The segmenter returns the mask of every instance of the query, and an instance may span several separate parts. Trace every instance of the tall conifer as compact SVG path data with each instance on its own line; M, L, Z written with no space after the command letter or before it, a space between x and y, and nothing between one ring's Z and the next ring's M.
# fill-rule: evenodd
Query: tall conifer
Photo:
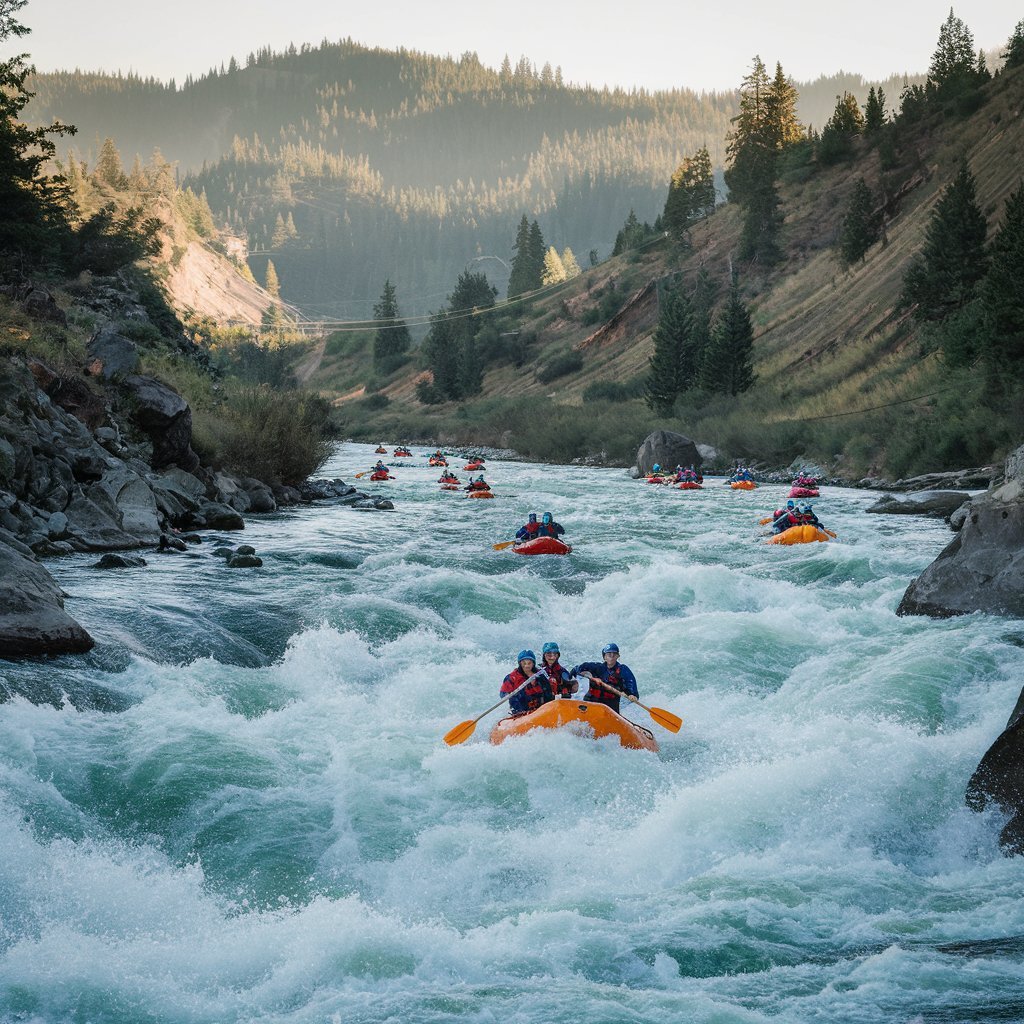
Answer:
M391 284L390 280L386 280L379 300L373 308L374 317L378 324L373 349L374 361L378 368L385 368L388 361L404 354L410 348L411 339L406 323L400 318L395 287Z
M864 179L860 177L854 187L840 229L840 253L843 261L848 267L862 260L870 247L878 238L879 226L872 194Z
M645 385L645 400L651 409L662 414L668 414L679 394L693 383L694 371L692 354L694 321L691 305L681 285L665 289L661 298L658 325L653 335L654 351L650 359L648 376Z
M738 276L734 271L727 304L713 330L711 339L703 357L700 376L702 387L710 391L736 395L749 389L756 379L753 370L753 330L748 310L742 301L739 292Z
M981 354L991 369L990 377L1003 387L1024 378L1024 266L1024 180L1007 201L1003 221L991 244L989 269L979 288L980 302L982 313Z

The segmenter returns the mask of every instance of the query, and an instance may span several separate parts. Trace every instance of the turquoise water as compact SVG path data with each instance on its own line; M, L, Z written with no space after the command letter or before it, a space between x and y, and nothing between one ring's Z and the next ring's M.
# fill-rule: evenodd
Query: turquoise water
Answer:
M702 492L669 491L629 480L622 471L497 463L488 475L499 498L485 503L438 490L423 457L373 489L395 498L394 514L324 506L287 510L248 524L244 537L266 561L260 571L229 571L204 549L115 573L91 570L86 556L50 563L70 597L66 606L99 641L89 657L0 666L0 856L0 1020L35 1022L477 1022L629 1024L652 1022L951 1022L1024 1020L1024 867L998 854L999 814L973 815L962 806L966 780L1007 719L1024 681L1024 622L977 616L942 622L893 615L906 584L950 539L941 521L861 515L872 494L831 489L815 508L843 543L781 548L761 544L756 523L786 492L779 486L738 494L711 480ZM448 749L439 737L492 704L518 649L558 639L566 662L598 658L602 644L617 641L646 701L685 718L678 736L659 731L658 755L564 734L539 734L492 748L486 718L466 745ZM524 558L490 549L532 511L552 510L578 548L570 558ZM348 479L373 462L372 446L343 445L327 472Z

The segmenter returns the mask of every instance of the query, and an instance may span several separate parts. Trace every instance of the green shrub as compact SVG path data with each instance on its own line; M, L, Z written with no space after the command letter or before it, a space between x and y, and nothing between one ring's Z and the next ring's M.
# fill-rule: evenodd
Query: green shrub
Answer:
M370 411L376 411L385 408L390 404L390 400L388 396L378 392L367 395L360 403L361 407Z
M314 394L297 390L280 391L264 386L242 386L230 390L221 406L212 410L203 410L195 417L194 437L208 461L243 476L251 476L269 483L298 484L322 467L331 454L329 407L325 400Z
M608 380L601 380L588 385L584 390L582 396L585 403L598 402L609 402L618 403L628 401L642 396L642 385L634 380L624 382Z
M543 382L557 379L579 371L583 366L583 358L579 352L569 349L550 358L535 371L535 376L538 381Z

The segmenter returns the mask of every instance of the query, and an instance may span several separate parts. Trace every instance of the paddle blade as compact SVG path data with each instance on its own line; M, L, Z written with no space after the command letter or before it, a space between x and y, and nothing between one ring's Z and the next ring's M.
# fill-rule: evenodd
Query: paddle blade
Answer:
M834 532L826 528L822 527L823 531L824 532L833 538L837 538L837 534Z
M470 738L475 730L476 720L468 720L461 723L448 732L444 737L444 742L448 745L458 745Z
M648 709L654 721L669 731L674 733L678 733L684 721L680 717L664 709L652 707Z
M773 521L772 517L766 517L759 520L759 525L768 525Z
M505 549L515 544L515 541L509 541L492 545L493 550L500 551Z
M355 474L355 479L360 479L366 475L367 475L365 471Z

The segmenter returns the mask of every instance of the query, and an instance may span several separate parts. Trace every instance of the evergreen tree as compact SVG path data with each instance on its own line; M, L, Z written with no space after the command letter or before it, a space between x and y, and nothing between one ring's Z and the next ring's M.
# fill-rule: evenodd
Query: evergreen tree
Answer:
M275 299L280 299L280 284L276 269L272 261L268 259L265 272L265 290Z
M1020 284L1024 279L1024 180L1007 201L1003 222L993 240L989 255L990 261L988 271L979 288L980 306L982 311L981 354L990 369L989 378L1002 390L1015 383L1017 387L1024 376L1024 290Z
M766 108L767 129L774 143L776 149L781 150L802 141L806 133L797 115L798 93L792 80L783 71L781 64L777 63L775 76L768 89Z
M288 240L288 234L283 216L279 211L276 216L275 226L271 241L271 247L275 250L280 250L285 246Z
M118 190L124 189L127 184L127 179L124 173L120 154L112 138L106 137L102 144L94 173L94 177L98 184L104 184Z
M430 329L422 345L422 353L433 376L433 383L437 393L447 399L457 400L462 394L461 384L463 347L454 329L458 321L453 320L448 312L442 311L432 315Z
M566 280L571 280L581 275L581 269L571 248L567 246L563 251L561 255L561 260L564 270Z
M880 227L872 194L864 179L859 178L853 190L840 229L840 253L843 261L848 267L863 259L869 247L877 241Z
M872 86L869 90L867 101L864 108L863 130L865 135L871 136L880 131L886 122L886 112L885 108L886 98L883 90L880 85L877 90Z
M508 286L507 295L510 299L529 291L535 290L539 285L539 281L534 284L531 249L531 228L525 213L521 218L513 248L514 252Z
M985 242L987 225L976 199L976 183L965 160L954 179L944 190L928 223L923 250L905 275L903 297L905 302L916 306L914 314L919 321L940 321L962 308L973 298L977 284L985 274L986 264Z
M56 123L40 128L29 128L21 119L21 113L33 95L26 87L26 81L35 69L20 54L0 62L0 253L17 253L33 263L57 252L66 239L69 229L68 220L73 208L67 184L62 175L44 175L43 170L55 155L55 145L48 135L74 134L74 128ZM28 35L29 30L14 17L27 0L0 0L0 44Z
M1024 65L1024 20L1020 20L1016 25L1007 43L1007 47L1003 54L1005 69Z
M845 92L842 96L838 97L835 109L822 131L817 155L820 162L826 165L833 164L852 155L854 138L864 130L865 118L854 96Z
M379 323L374 339L373 354L375 367L379 370L389 371L392 363L407 352L411 345L411 338L406 324L400 317L395 288L390 281L386 280L379 300L373 308L374 319Z
M709 216L714 210L716 200L713 173L710 156L706 147L702 147L694 156L684 159L672 176L663 216L665 227L677 241L683 241L686 237L689 226L698 219Z
M463 341L459 370L460 380L460 390L463 397L470 397L478 394L482 391L484 372L483 360L479 351L479 346L475 336L469 335Z
M738 276L734 273L726 306L714 328L710 342L704 354L700 374L700 385L706 390L735 396L747 390L753 385L755 378L753 370L753 333L749 313L739 294Z
M941 27L937 48L933 54L928 74L928 84L939 97L958 96L977 83L977 68L973 35L962 20L956 17L951 7L949 15Z
M566 272L560 256L553 245L547 251L545 255L544 268L542 275L542 285L545 286L556 284L566 280Z
M538 222L534 220L530 227L528 250L529 254L529 286L527 290L533 291L541 287L541 283L544 267L546 248Z
M694 318L692 309L681 285L665 290L660 304L658 325L653 335L654 351L650 360L649 371L645 386L645 400L651 409L664 415L670 412L678 395L693 383L695 373L693 348Z

